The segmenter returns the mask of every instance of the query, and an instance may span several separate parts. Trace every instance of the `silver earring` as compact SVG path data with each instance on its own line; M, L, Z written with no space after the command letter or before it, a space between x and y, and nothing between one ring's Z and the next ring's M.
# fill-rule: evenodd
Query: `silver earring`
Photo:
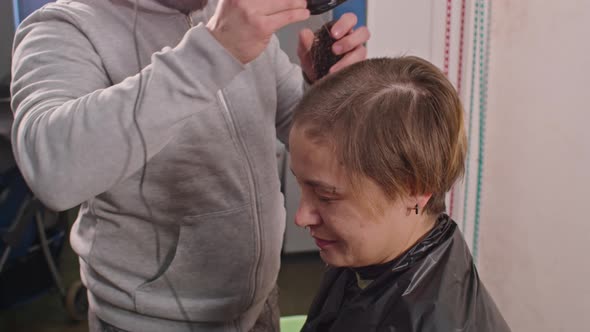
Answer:
M416 207L411 208L407 208L406 216L409 216L413 210L414 212L415 210L415 214L418 215L419 213L419 207L417 203L415 206Z

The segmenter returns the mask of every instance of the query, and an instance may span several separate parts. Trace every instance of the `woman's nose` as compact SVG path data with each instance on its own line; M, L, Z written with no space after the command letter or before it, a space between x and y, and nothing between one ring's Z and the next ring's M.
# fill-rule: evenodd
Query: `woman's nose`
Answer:
M300 227L304 228L310 226L315 226L321 224L321 218L316 208L311 204L307 201L306 197L302 196L300 201L299 206L295 215L295 224Z

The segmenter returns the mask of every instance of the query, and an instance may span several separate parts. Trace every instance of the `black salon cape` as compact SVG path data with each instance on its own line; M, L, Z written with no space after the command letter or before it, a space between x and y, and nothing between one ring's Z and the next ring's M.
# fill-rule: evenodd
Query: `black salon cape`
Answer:
M420 241L394 262L390 262L387 267L370 285L363 289L359 289L355 271L348 268L331 268L326 272L318 293L312 305L302 332L415 332L504 332L510 330L494 302L479 278L468 248L455 222L443 213L438 219L434 228Z

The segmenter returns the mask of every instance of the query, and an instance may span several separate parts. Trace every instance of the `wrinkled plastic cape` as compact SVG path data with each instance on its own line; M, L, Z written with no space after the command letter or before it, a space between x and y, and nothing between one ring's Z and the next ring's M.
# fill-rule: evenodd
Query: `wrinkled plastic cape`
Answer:
M468 248L455 222L444 214L439 217L436 225L427 236L394 262L391 268L382 273L364 289L358 288L355 271L348 268L331 268L326 272L318 293L312 305L302 332L367 332L376 331L399 332L430 331L451 332L505 332L510 330L493 300L480 280Z

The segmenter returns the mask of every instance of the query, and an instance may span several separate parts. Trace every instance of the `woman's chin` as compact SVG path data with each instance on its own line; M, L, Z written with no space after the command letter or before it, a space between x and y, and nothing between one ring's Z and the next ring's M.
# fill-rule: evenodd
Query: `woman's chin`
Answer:
M344 267L349 266L342 257L327 250L320 250L320 256L323 261L328 265L334 267Z

